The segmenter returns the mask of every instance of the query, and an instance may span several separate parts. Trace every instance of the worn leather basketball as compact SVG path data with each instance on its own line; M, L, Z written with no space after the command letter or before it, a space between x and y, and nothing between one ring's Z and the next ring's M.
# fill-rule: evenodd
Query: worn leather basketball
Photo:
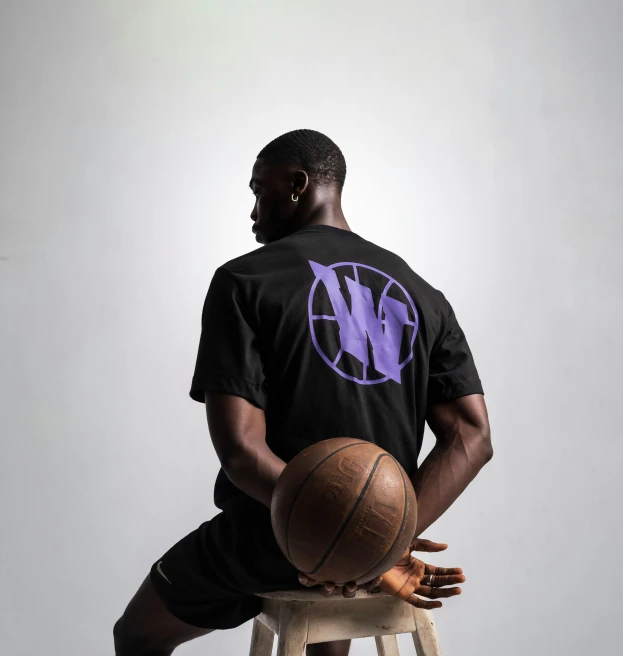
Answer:
M371 442L345 437L327 439L312 445L299 453L287 464L276 483L271 502L271 521L276 540L287 559L300 571L321 582L331 581L339 585L352 581L362 584L382 574L395 565L408 547L416 529L417 507L415 492L405 470L389 453Z

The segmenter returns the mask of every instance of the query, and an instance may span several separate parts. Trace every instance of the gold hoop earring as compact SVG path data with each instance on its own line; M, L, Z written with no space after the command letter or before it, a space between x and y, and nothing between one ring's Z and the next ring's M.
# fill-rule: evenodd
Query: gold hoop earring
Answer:
M292 200L296 202L297 201L299 197L297 196L295 199L294 194L291 195Z

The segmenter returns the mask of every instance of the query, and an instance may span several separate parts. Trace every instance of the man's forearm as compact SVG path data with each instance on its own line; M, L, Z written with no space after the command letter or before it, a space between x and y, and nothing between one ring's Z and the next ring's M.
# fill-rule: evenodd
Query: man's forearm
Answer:
M228 462L223 464L223 469L230 480L241 490L269 508L275 484L286 464L283 460L276 456L263 441L254 451L245 450L232 457Z
M475 437L458 434L446 443L438 441L411 479L418 500L418 517L415 538L438 519L452 504L465 489L492 455L491 443L487 435ZM255 451L247 450L242 451L222 465L227 476L239 489L269 508L276 483L286 464L263 442Z
M460 431L446 442L438 441L411 479L416 494L418 506L418 514L416 531L414 538L418 536L439 518L461 494L481 469L491 458L493 454L489 434L465 434Z

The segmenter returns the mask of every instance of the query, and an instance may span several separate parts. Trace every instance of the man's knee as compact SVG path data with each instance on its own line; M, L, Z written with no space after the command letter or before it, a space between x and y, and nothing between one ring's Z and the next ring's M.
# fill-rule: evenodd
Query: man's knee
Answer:
M113 626L113 635L115 651L115 656L170 656L174 648L169 646L161 645L154 645L153 641L143 636L132 630L122 615Z

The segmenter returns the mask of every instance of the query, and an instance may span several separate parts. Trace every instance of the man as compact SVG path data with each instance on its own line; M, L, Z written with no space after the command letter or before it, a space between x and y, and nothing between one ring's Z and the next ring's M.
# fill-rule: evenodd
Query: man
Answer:
M323 134L312 130L295 130L273 140L258 155L249 185L255 197L252 229L262 247L217 268L205 299L198 355L189 396L205 404L210 433L221 464L214 491L215 505L223 511L178 542L157 561L113 629L117 656L168 655L179 644L212 631L236 627L259 614L262 600L253 593L323 584L324 593L354 596L354 584L338 587L331 582L317 582L296 571L279 550L270 523L270 501L275 484L286 463L307 446L328 438L346 436L372 441L393 455L410 475L418 500L417 530L410 548L395 568L363 587L369 590L378 587L420 608L438 608L439 598L457 595L465 578L459 568L436 568L413 557L411 551L440 551L447 546L416 538L453 503L492 455L489 426L480 380L464 335L446 298L411 270L403 259L351 232L340 206L346 166L341 150ZM350 640L308 645L307 656L346 656ZM438 442L418 469L417 463L426 421Z

